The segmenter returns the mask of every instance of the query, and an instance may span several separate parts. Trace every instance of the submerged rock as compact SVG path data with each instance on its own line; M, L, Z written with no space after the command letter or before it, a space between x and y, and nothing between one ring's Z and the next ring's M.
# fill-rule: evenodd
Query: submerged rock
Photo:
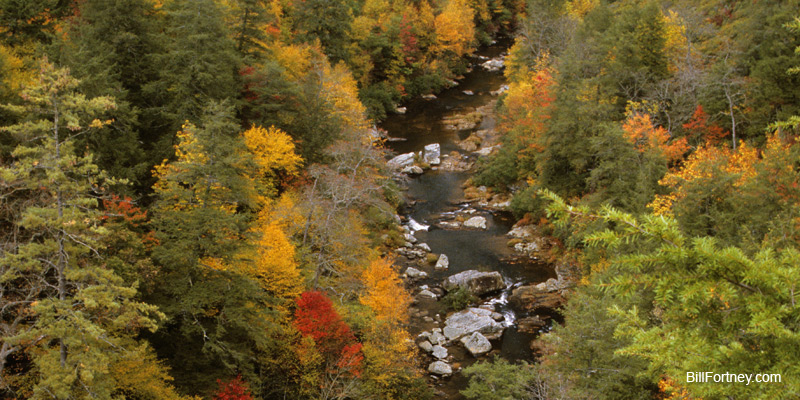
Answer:
M488 339L483 335L479 332L475 332L470 335L462 337L461 341L465 348L475 357L485 354L492 350L492 346Z
M443 282L443 287L449 291L462 287L468 290L475 295L482 295L502 290L506 287L501 274L497 271L487 272L482 272L475 270L468 270L448 277Z
M488 310L477 308L467 308L469 309L453 314L446 319L443 331L444 336L449 340L456 340L478 331L488 338L499 338L505 328L491 317L492 312Z

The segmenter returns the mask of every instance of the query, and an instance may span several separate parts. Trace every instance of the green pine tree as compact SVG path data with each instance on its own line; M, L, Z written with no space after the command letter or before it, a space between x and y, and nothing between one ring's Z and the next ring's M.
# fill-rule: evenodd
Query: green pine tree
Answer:
M26 197L13 223L18 235L0 259L1 278L0 285L11 292L1 297L4 321L15 319L17 324L2 333L4 363L11 354L26 357L32 361L35 374L31 397L64 399L81 398L111 398L120 383L112 372L114 364L144 350L134 339L141 329L156 330L155 321L162 316L155 307L135 301L136 286L127 285L99 258L103 239L109 233L102 225L98 201L110 179L94 164L93 157L75 148L75 138L105 124L94 117L114 107L114 102L108 97L87 98L75 90L79 83L64 69L58 69L44 60L37 81L23 91L24 105L7 107L21 115L23 122L2 128L2 132L15 136L20 143L12 153L11 162L0 169L3 198Z

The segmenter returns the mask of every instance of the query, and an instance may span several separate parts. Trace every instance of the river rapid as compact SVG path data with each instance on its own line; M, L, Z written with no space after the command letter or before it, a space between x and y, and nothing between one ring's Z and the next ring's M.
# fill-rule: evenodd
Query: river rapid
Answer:
M406 193L409 205L401 212L406 221L413 220L431 228L414 232L415 239L429 246L432 254L447 254L450 265L448 270L437 270L430 265L422 269L419 264L401 257L397 262L421 269L427 273L428 277L410 283L409 290L415 296L424 284L434 288L447 277L466 270L499 271L507 287L500 293L482 299L480 304L504 315L503 323L507 326L501 338L492 342L493 351L476 359L459 344L447 347L449 353L448 361L453 368L453 376L441 378L431 374L431 380L439 395L449 399L464 399L459 392L467 386L467 379L460 373L462 369L480 360L490 360L496 355L512 361L522 360L535 361L529 345L537 333L518 332L515 323L519 313L508 304L507 299L513 288L523 285L540 283L556 276L552 266L520 255L508 246L508 233L515 221L509 212L490 208L467 202L462 186L472 172L454 172L435 168L408 180ZM501 71L488 71L479 65L485 61L502 55L508 48L511 40L501 40L497 44L483 48L471 59L472 69L456 86L439 93L436 99L417 99L405 104L406 113L389 116L380 126L389 136L405 140L389 142L389 147L399 154L421 151L425 145L440 143L442 156L457 151L473 160L479 156L472 152L462 150L456 143L478 130L492 130L495 124L493 113L487 114L479 125L472 129L459 131L447 129L442 121L446 116L469 113L498 99L496 91L507 83ZM447 314L439 301L416 297L411 312L410 334L415 337L422 332L442 326ZM440 229L436 224L457 214L486 217L486 229ZM420 365L425 368L435 359L424 352L420 352Z

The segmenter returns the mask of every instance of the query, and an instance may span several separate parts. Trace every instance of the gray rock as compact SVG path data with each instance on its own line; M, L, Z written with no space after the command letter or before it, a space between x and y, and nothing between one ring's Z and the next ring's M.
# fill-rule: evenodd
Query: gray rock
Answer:
M396 107L395 109L395 113L400 114L405 114L407 112L407 108L405 107Z
M417 244L417 247L427 252L430 252L431 250L431 248L425 243L421 243Z
M424 173L423 169L421 167L414 165L410 165L405 167L400 171L408 175L420 175Z
M443 282L443 286L446 290L450 291L460 287L466 288L475 295L482 295L504 289L506 286L500 273L496 271L488 272L482 272L475 270L468 270L448 277Z
M430 353L433 351L433 347L431 343L429 341L425 340L421 342L418 345L422 350L428 353Z
M504 84L497 90L489 92L494 96L497 96L509 90L509 86Z
M435 361L429 365L428 370L431 373L443 376L448 376L452 374L452 369L450 365L442 361Z
M463 94L471 96L474 95L474 92L470 90L465 90L461 92L463 93Z
M504 67L504 60L502 59L491 59L481 64L482 67L488 71L498 71Z
M538 243L534 242L530 242L528 243L519 243L515 244L514 249L519 252L524 253L534 253L540 251Z
M453 221L442 221L438 224L441 228L446 229L458 229L461 225L460 223Z
M463 224L465 227L481 229L486 229L486 220L485 218L480 216L476 216L468 219Z
M427 277L428 274L413 267L408 267L405 273L408 277L416 279L417 278L423 278Z
M448 269L449 267L449 261L448 257L444 254L440 254L440 255L435 265L435 269Z
M533 236L536 228L532 225L524 225L520 226L516 226L507 233L508 236L515 238L521 239L525 239Z
M488 339L483 335L479 332L475 332L470 335L462 337L461 341L465 348L475 357L485 354L492 350L492 346Z
M491 311L478 308L469 308L469 309L453 314L446 319L443 331L444 336L449 340L456 340L467 335L470 335L475 332L479 332L488 337L499 337L502 333L504 329L503 325L495 321L491 316Z
M405 240L410 243L412 243L412 244L417 242L417 240L415 236L409 233L405 233L404 236Z
M436 143L425 145L423 155L423 161L431 165L439 165L441 161L440 158L440 144Z
M442 344L446 343L447 339L442 333L442 329L438 328L435 328L429 335L428 337L430 342L434 344L442 345Z
M437 99L437 96L433 94L424 94L426 95L422 95L421 97L426 100L433 100Z
M443 359L447 358L448 353L447 349L440 345L434 345L432 348L432 355L438 359Z
M429 290L427 289L423 289L418 295L422 297L433 298L437 298L437 295Z
M399 169L413 164L415 155L412 151L411 153L407 153L399 155L393 158L387 162L387 166L394 169Z

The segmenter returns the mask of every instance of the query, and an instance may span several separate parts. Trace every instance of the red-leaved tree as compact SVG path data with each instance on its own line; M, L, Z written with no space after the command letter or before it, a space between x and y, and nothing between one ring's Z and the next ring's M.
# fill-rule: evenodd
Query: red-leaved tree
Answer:
M242 379L240 375L227 381L217 380L219 387L214 396L214 400L252 400L253 398L246 383Z
M302 335L312 338L316 348L324 360L324 378L320 385L319 397L325 399L346 398L354 389L362 369L363 355L361 349L362 345L357 340L347 325L333 307L331 300L324 294L318 291L308 291L301 294L296 300L296 305L294 325Z

